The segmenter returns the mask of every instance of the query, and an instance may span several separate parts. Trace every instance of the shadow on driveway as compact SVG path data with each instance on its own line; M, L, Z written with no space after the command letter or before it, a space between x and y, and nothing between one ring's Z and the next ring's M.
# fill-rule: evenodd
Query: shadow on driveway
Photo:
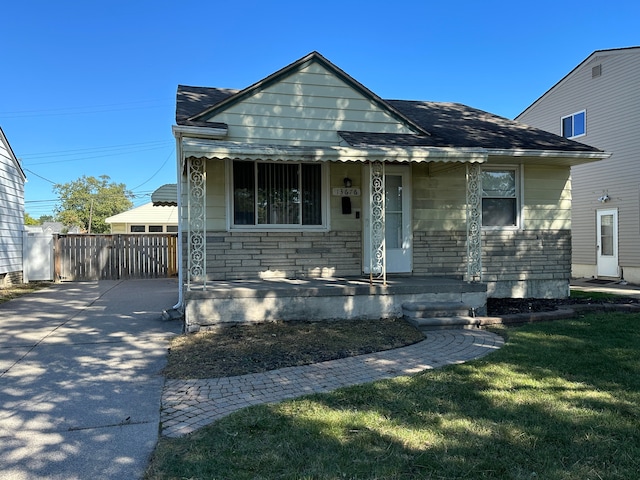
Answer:
M162 320L161 312L177 303L177 285L175 279L157 279L59 284L0 305L0 477L4 479L132 479L141 477L158 438L160 403L163 380L161 371L165 364L169 338L181 331L181 322Z

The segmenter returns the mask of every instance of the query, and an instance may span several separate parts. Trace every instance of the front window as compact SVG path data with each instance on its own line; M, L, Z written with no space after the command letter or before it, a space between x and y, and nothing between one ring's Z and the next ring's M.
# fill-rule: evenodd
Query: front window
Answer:
M277 163L233 161L233 225L238 226L260 225L281 226L319 226L323 224L322 205L322 166L318 164L292 163Z
M518 224L518 188L517 171L514 167L509 169L486 169L482 171L482 222L483 226L492 227L516 227Z
M130 232L133 233L145 233L146 229L145 230L145 225L131 225L130 228Z
M586 112L585 110L566 116L561 119L561 124L562 136L566 138L573 138L585 135L586 133Z
M148 228L148 232L151 233L161 233L163 232L163 228L162 225L150 225Z

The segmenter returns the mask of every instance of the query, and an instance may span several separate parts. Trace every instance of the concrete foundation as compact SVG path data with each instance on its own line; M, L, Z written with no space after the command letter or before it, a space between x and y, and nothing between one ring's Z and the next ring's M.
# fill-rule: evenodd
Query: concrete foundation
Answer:
M307 321L330 320L349 320L402 317L402 303L409 302L463 302L480 315L486 314L487 285L480 283L469 283L459 280L431 277L407 277L388 279L386 287L378 280L372 285L365 279L270 280L235 282L215 282L203 290L192 290L185 292L185 331L190 332L208 329L226 323L303 320Z

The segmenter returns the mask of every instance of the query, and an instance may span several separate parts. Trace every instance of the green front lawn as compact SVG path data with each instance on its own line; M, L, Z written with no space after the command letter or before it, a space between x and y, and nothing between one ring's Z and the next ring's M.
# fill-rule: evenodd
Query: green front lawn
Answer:
M579 319L527 325L500 331L509 339L504 348L480 360L414 376L343 389L330 394L310 396L274 405L247 408L181 439L161 438L147 473L146 479L541 479L636 479L640 470L640 314L588 314Z

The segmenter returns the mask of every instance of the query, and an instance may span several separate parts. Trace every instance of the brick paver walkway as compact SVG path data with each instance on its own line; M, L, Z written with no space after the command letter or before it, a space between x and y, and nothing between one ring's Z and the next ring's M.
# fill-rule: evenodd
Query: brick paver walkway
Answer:
M163 390L161 419L163 435L171 437L183 436L211 423L239 409L253 405L280 401L308 394L328 392L346 386L365 383L398 376L414 374L426 370L464 362L484 356L500 348L504 343L501 336L482 330L460 330L428 331L426 340L410 346L381 352L297 367L291 367L262 373L211 379L181 380L167 380Z

